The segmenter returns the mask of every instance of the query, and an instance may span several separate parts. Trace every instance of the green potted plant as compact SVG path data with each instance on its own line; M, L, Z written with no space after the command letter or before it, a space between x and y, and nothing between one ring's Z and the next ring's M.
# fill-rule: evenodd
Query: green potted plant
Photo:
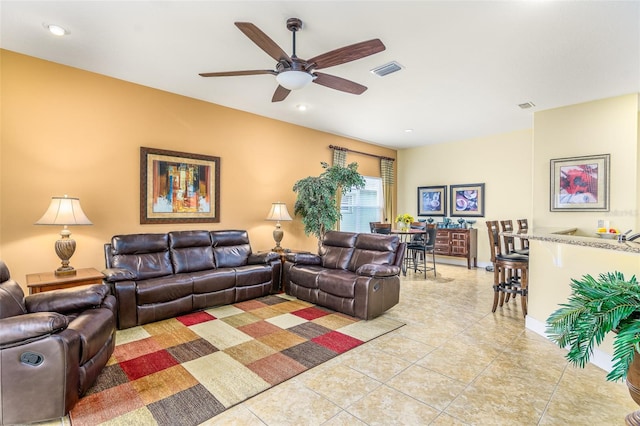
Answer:
M293 191L297 193L297 199L294 205L294 214L301 216L306 236L312 234L317 237L320 245L326 231L333 229L341 217L340 208L337 202L337 195L339 191L343 195L350 191L352 187L363 188L366 180L357 172L357 163L351 163L345 167L337 165L330 166L324 162L320 162L324 170L318 177L310 176L297 181L293 187Z
M626 378L630 381L629 369L640 346L640 290L635 275L626 281L622 272L599 274L597 279L589 275L583 276L581 280L571 279L572 292L566 304L561 304L559 309L552 313L547 320L547 333L550 339L562 347L568 347L567 359L573 364L583 368L593 354L594 345L601 343L608 332L615 331L612 356L613 368L607 375L607 380L614 381ZM635 361L640 361L640 357Z

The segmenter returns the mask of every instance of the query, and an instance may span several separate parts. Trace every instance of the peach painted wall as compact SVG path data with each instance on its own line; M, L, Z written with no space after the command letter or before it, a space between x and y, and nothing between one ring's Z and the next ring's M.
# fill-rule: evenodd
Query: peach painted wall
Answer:
M0 254L11 270L13 277L25 287L25 273L53 271L60 263L52 247L60 232L58 227L33 225L44 212L52 196L70 195L80 198L84 211L95 225L71 228L78 247L70 263L76 267L104 267L103 244L116 234L152 232L187 229L247 229L255 251L270 249L274 245L272 234L274 223L264 220L273 201L285 201L292 215L295 196L291 186L300 178L321 173L320 161L331 162L331 144L369 153L395 158L397 151L301 127L18 54L0 49L2 98L0 156ZM140 146L221 157L221 222L208 224L140 225L139 217ZM283 247L312 250L316 247L315 237L305 237L300 219L284 223ZM372 157L349 153L346 162L358 162L360 173L369 176L379 176L379 160Z

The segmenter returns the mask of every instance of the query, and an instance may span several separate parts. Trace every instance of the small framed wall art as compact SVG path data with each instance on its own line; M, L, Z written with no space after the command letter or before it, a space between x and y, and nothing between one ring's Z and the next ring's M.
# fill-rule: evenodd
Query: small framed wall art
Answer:
M141 147L140 152L140 224L170 223L193 223L220 222L219 212L220 208L220 157L209 156Z
M417 198L418 212L418 216L446 216L446 185L444 186L428 186L418 187Z
M550 161L550 211L609 211L609 188L610 154L552 159Z
M478 183L474 184L450 185L450 216L477 217L484 217L485 213L485 207L484 203L485 193L485 183Z

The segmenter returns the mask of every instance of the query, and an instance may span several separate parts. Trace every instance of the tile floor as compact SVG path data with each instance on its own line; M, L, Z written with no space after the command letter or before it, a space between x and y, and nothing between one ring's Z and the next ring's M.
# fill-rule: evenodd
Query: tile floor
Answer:
M577 370L564 360L565 351L525 328L519 304L511 303L494 314L490 312L492 301L492 274L481 268L468 270L464 267L438 264L438 277L409 274L402 278L400 303L385 314L406 323L403 327L351 351L256 396L207 421L205 425L324 425L624 425L624 416L638 408L629 395L625 384L606 382L604 371L592 365ZM68 417L61 423L68 425Z

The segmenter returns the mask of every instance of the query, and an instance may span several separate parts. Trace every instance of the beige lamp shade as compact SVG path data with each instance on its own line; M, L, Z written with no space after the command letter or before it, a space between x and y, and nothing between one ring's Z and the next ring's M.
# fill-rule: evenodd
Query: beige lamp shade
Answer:
M36 223L38 225L63 225L64 227L61 233L61 239L57 240L55 244L55 249L56 253L61 260L61 265L55 272L56 275L74 275L77 271L69 264L69 260L75 252L76 246L76 241L70 238L71 233L67 227L78 225L92 225L92 223L85 214L82 209L78 198L67 197L66 195L63 197L52 197L51 202L47 210L44 214Z
M282 232L280 221L289 221L293 220L288 211L285 203L281 202L273 202L271 208L266 220L277 222L275 228L273 232L273 236L276 246L271 250L278 252L282 252L284 249L280 246L283 236L283 230Z

